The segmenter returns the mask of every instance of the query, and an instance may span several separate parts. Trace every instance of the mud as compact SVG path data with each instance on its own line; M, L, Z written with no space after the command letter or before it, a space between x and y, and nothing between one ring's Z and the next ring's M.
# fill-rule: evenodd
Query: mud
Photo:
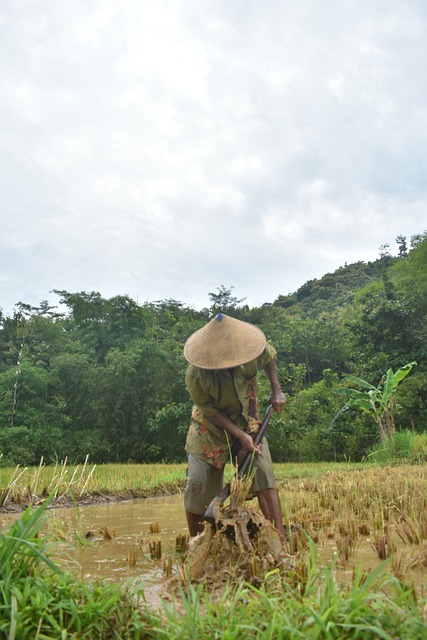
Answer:
M127 491L119 493L106 493L94 492L78 497L71 496L67 493L53 499L47 509L58 509L62 507L66 508L80 506L100 505L104 504L115 503L137 499L144 499L156 497L161 497L171 495L162 491L144 492ZM0 509L0 514L19 513L23 511L29 506L37 507L43 503L47 496L42 494L40 497L35 495L22 497L19 501L9 500Z
M276 529L258 512L243 506L233 509L226 509L221 513L220 518L216 525L207 524L204 532L190 541L188 553L184 565L187 571L187 575L192 582L228 583L245 581L252 583L260 583L267 572L276 567L283 558L285 552L284 543Z

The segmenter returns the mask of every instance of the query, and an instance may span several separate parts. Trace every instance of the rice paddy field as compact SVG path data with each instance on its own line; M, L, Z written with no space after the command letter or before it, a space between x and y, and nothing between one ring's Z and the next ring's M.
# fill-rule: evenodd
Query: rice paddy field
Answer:
M230 583L215 593L207 584L185 584L185 572L181 572L181 585L174 597L166 594L157 607L146 601L143 584L135 592L130 585L109 585L107 591L114 588L126 601L120 605L122 611L128 611L127 618L109 622L109 632L86 624L86 632L94 635L72 635L72 628L60 635L10 635L5 637L206 638L403 638L427 639L427 465L320 464L275 464L275 470L288 533L285 547L289 562L286 570L273 570L255 583ZM65 464L24 469L0 469L0 505L3 511L16 512L29 504L40 505L49 494L54 506L154 496L179 494L185 486L185 465L108 465L92 466L87 462L76 467ZM90 586L89 600L95 608L96 586ZM178 553L173 561L178 568L183 559ZM41 617L33 623L42 629ZM64 627L68 618L61 614Z

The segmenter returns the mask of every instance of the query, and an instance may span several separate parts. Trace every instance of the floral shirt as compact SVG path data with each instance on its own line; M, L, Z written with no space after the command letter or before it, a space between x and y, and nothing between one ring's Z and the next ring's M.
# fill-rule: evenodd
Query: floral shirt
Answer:
M256 377L259 369L272 362L276 356L276 351L268 342L265 349L258 358L232 369L212 370L203 369L190 365L187 370L186 379L187 388L194 403L191 420L186 442L186 452L201 457L215 467L223 468L229 457L229 437L226 431L213 424L208 418L218 411L222 412L226 415L238 426L248 432L256 431L259 425L258 416L257 383Z

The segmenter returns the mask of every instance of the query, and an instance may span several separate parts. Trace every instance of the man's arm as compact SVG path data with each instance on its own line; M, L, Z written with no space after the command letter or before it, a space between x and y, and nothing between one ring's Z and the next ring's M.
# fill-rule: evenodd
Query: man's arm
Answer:
M240 441L241 451L259 453L261 449L261 445L255 446L254 442L252 437L242 429L239 428L230 418L220 411L217 411L213 416L209 416L209 420L214 424L225 431L234 438Z
M273 405L274 411L279 412L283 409L284 406L287 401L285 395L281 389L277 374L276 363L273 361L262 367L269 381L271 390L270 396L268 402Z

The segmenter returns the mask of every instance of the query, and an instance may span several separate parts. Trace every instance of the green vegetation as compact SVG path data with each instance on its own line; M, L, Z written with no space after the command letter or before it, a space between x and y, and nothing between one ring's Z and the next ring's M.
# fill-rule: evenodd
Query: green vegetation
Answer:
M130 464L81 465L75 466L66 464L47 466L42 463L37 467L31 467L20 469L0 468L0 508L9 501L19 505L35 501L51 494L55 500L79 501L81 498L105 496L130 497L144 497L158 494L174 494L183 489L186 481L186 464L146 464L142 465Z
M0 533L0 591L1 595L0 616L0 635L10 640L28 638L89 638L138 637L138 630L143 627L143 618L138 612L126 591L108 584L87 585L78 583L70 576L62 572L49 558L46 544L39 535L45 520L44 512L50 501L51 496L33 514L29 507L7 533Z
M259 325L278 351L278 373L290 401L282 414L272 419L270 444L275 461L361 460L382 443L374 421L353 408L338 417L332 429L328 428L341 406L337 391L351 375L375 387L388 370L399 371L408 361L419 363L393 394L393 416L396 432L410 431L419 436L427 431L427 291L426 286L427 238L426 233L412 238L409 252L405 238L398 236L399 255L392 258L387 250L376 262L351 264L309 282L290 295L280 295L274 303L251 309L223 285L209 294L211 307L197 311L173 299L140 305L125 295L105 299L97 292L56 291L61 307L55 308L42 301L38 308L19 302L13 317L0 315L0 466L37 465L42 456L49 464L66 460L82 464L88 455L91 463L181 463L185 460L184 446L191 406L184 380L183 344L189 335L212 317L218 310ZM261 380L261 404L265 404L267 392L266 382Z
M99 293L57 291L61 311L43 302L36 308L20 302L12 318L0 313L0 505L45 501L34 511L27 509L9 531L0 533L0 636L7 638L283 638L331 639L340 638L421 640L427 633L425 596L412 581L412 571L425 571L427 530L425 492L427 449L427 284L427 235L413 236L409 252L404 237L398 236L399 255L393 258L385 251L376 262L349 264L259 308L250 308L223 285L210 296L211 306L198 312L173 299L140 305L124 295L105 300ZM184 384L185 361L181 352L186 338L220 310L260 326L277 349L279 376L289 398L286 410L272 420L269 435L287 521L302 527L287 543L295 564L292 571L273 570L261 585L230 585L224 593L210 593L207 586L182 584L179 596L156 607L145 605L144 592L108 583L83 584L57 567L49 557L49 543L42 535L47 506L58 500L94 499L101 494L129 497L180 491L185 483L184 443L191 406ZM388 559L376 569L350 568L353 553L369 530L377 557ZM332 538L337 546L336 564L320 561L321 545ZM265 404L268 390L261 376L260 403ZM342 583L336 577L347 568L347 579ZM346 411L342 411L342 393L347 394ZM392 459L395 467L384 466Z
M376 639L424 640L427 632L425 593L413 583L410 571L423 569L427 564L426 545L427 533L425 484L427 467L381 467L373 464L324 464L310 465L277 465L282 499L286 504L291 522L300 523L305 529L292 534L288 542L293 564L286 569L274 569L267 574L262 584L230 584L223 590L213 592L207 584L187 584L184 579L177 594L154 604L145 600L143 584L137 588L130 583L119 585L103 582L83 584L60 569L49 559L49 543L43 536L43 525L53 494L35 511L26 510L9 531L0 534L0 635L8 639L39 638L135 639L221 638L262 639L267 638L328 640L349 638L365 640ZM375 543L379 558L390 556L373 569L357 565L351 572L351 558L362 538L368 535ZM322 561L318 551L330 537L335 538L339 554L335 563ZM101 472L103 486L110 491L118 485L112 478L116 469L110 465ZM386 540L393 528L401 539L401 550ZM169 471L165 464L158 469L163 479ZM90 477L96 479L98 466ZM161 490L161 484L152 491Z
M307 562L304 578L301 582L272 575L263 588L257 588L246 585L227 593L218 602L213 602L212 595L200 589L191 589L177 610L166 608L166 625L162 621L155 630L155 638L189 638L258 639L273 638L281 639L328 640L337 639L372 640L377 638L419 640L424 639L427 627L417 607L416 600L413 593L396 580L381 578L380 569L367 576L358 571L349 590L340 590L330 572L317 570L314 553L311 564ZM180 614L183 606L184 615Z
M373 418L378 428L379 434L382 444L389 444L394 445L395 427L394 415L395 395L398 386L410 372L412 368L417 363L413 362L400 368L395 372L390 368L377 387L356 376L345 375L343 380L363 389L363 390L345 387L335 391L347 396L347 401L340 413L344 410L352 408L359 409Z

